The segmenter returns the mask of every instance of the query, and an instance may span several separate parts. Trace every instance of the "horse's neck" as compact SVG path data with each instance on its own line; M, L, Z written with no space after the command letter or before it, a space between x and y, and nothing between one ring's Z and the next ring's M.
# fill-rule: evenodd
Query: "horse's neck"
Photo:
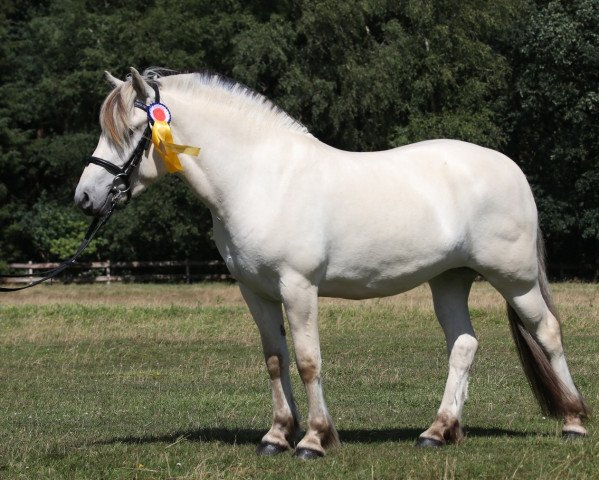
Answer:
M176 106L178 118L172 129L178 137L176 141L201 148L200 156L196 158L185 157L183 176L191 187L215 214L220 217L228 217L231 209L238 209L249 201L250 190L258 188L271 189L269 182L276 181L277 172L289 168L294 162L303 161L312 143L320 143L310 135L270 123L262 117L252 118L251 112L236 112L234 108L198 101L194 102L172 101Z

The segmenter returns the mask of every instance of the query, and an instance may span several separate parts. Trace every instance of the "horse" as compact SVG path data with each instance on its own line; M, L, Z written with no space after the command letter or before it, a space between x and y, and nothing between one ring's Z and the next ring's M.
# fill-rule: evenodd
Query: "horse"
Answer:
M462 411L467 395L469 373L478 345L468 311L468 296L475 277L481 276L505 297L510 327L525 372L544 414L563 419L563 436L576 438L587 434L583 421L591 412L574 383L564 355L560 323L550 297L536 205L525 175L511 159L496 151L457 140L431 140L378 152L346 152L319 141L301 124L262 95L241 84L213 73L178 74L146 69L142 75L134 68L124 82L104 72L113 87L100 110L101 135L89 164L85 167L75 192L75 203L88 214L99 215L125 194L134 197L170 171L182 178L212 213L214 242L238 286L260 333L266 367L272 388L273 420L256 449L258 455L274 455L289 450L302 459L319 458L340 442L323 394L318 322L318 297L361 299L394 295L429 282L435 312L446 338L449 369L446 385L436 417L416 441L416 446L437 447L463 440ZM284 323L284 313L291 333L298 371L307 393L308 412L306 432L295 446L299 423L289 375L290 361ZM152 104L168 109L172 141L154 141L157 118L147 117ZM174 152L179 168L164 162L169 151ZM200 156L173 141L201 147Z

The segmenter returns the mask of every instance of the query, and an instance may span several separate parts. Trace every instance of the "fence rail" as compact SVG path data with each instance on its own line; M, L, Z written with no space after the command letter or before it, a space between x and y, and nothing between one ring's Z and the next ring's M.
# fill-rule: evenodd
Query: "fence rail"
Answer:
M139 261L121 262L101 261L76 263L58 277L49 281L63 283L86 283L135 282L183 282L188 283L204 281L233 281L223 261L195 261L191 260L175 261L167 261ZM0 278L0 284L22 284L37 280L47 271L57 267L60 263L47 263L17 262L8 264L10 271L17 273ZM561 263L554 265L550 270L552 277L560 279L581 279L595 281L599 281L599 267L588 266L587 270L581 271L579 265Z
M229 281L233 279L228 272L224 263L220 261L201 261L185 260L183 261L139 261L121 262L115 261L77 262L62 274L50 282L71 283L92 283L99 282L103 283L118 282L183 282L190 283L200 281ZM42 277L44 272L55 268L61 264L52 262L45 263L21 262L7 264L10 270L17 273L0 278L0 283L7 283L22 284L37 280Z

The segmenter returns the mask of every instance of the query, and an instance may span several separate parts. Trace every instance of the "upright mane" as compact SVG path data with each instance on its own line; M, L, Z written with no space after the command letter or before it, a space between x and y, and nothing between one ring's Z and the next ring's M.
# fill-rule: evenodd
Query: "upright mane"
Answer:
M163 76L155 76L151 78L158 78L160 83L164 82L164 85L182 91L189 92L193 95L197 94L203 102L213 102L231 107L238 110L240 114L251 115L256 121L268 122L269 126L282 128L303 133L308 133L307 128L266 97L245 85L218 74L202 72L195 73ZM143 73L152 76L156 71L148 70Z
M308 129L263 95L240 83L218 74L202 72L182 74L169 70L152 68L144 71L141 76L149 83L155 83L160 87L188 93L192 96L197 96L199 101L225 105L236 110L241 115L252 116L253 124L260 123L268 123L268 127L277 127L309 135ZM131 127L129 121L135 98L135 93L129 77L125 82L113 89L103 103L100 113L100 124L103 132L120 150L130 142L128 132Z

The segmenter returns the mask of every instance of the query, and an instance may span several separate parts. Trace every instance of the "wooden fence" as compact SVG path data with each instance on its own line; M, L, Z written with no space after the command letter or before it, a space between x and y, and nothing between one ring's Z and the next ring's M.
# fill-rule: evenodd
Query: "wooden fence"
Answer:
M233 281L223 261L199 261L185 260L183 261L145 261L117 262L105 261L76 263L51 282L69 283L152 282L183 282L188 283L204 281ZM42 277L44 272L57 267L59 263L10 263L8 266L13 275L0 277L0 283L9 284L19 284L28 283ZM599 281L599 267L591 266L582 271L579 265L557 264L550 269L552 279L571 279Z
M143 261L121 262L102 261L94 262L78 262L50 282L72 283L119 282L182 282L189 283L201 281L231 281L232 279L223 261L199 261L185 260L183 261ZM1 278L0 283L13 283L17 284L28 283L42 277L45 272L57 267L60 263L11 263L7 265L15 274Z

